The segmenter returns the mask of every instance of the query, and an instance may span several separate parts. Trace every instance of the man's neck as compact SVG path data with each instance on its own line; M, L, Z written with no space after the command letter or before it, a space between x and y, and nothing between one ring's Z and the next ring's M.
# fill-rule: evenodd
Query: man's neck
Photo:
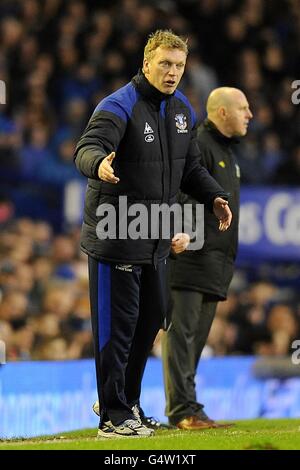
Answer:
M231 138L233 137L232 133L231 133L227 130L225 125L223 125L223 123L218 121L218 120L213 118L210 116L208 116L208 120L212 122L216 128L224 137Z
M153 85L152 85L144 74L140 69L138 73L133 79L134 84L135 83L142 95L146 96L147 98L156 103L159 104L164 100L169 98L171 95L164 94Z

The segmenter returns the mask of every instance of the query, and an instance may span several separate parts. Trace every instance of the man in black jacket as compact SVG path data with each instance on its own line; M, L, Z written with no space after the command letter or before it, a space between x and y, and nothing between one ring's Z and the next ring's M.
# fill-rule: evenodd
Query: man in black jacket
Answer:
M78 168L88 179L81 243L82 250L88 254L91 305L98 391L100 406L100 421L98 433L99 437L124 436L149 436L153 431L142 425L139 404L142 378L146 362L155 337L164 319L167 301L166 294L166 259L169 253L173 232L166 237L162 237L162 222L152 217L152 207L163 204L168 207L175 202L179 188L210 207L218 218L220 230L226 230L231 222L231 213L223 190L200 164L197 158L199 151L194 139L195 114L186 97L176 89L184 70L188 51L186 42L169 31L158 31L150 36L144 51L143 70L126 85L101 101L95 110L76 148L75 161ZM134 218L138 211L140 217Z
M163 354L166 400L166 413L171 423L181 429L192 430L223 426L209 419L203 409L203 405L196 401L195 376L200 357L208 336L215 313L218 301L226 299L227 291L233 275L233 265L237 251L238 239L239 191L240 173L232 148L237 138L246 135L249 120L253 117L246 97L239 89L223 87L213 91L208 98L207 107L208 119L198 128L197 139L201 152L201 163L219 183L229 195L229 202L233 216L233 222L226 232L220 233L214 217L205 209L204 220L205 241L202 250L186 251L178 256L172 264L172 278L171 282L173 303L172 314L172 323L163 340ZM180 194L181 203L195 203L188 195Z

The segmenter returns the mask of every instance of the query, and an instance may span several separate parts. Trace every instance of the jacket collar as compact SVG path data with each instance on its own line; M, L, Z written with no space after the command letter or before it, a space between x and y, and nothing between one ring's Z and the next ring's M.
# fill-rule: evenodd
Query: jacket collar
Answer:
M230 145L239 143L239 138L237 137L228 137L221 133L217 128L214 123L207 118L206 118L203 124L206 129L213 134L216 139L222 144L226 146L230 146Z
M160 105L161 102L166 99L170 98L173 94L171 95L162 93L149 82L141 70L139 70L137 75L133 76L132 82L137 89L141 94L144 97L148 100L151 101L156 104Z

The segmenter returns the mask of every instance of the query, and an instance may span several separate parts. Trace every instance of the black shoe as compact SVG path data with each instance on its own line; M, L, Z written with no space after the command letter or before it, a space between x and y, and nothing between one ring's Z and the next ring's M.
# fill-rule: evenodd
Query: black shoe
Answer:
M133 408L134 414L138 413L141 423L150 428L155 430L160 429L176 429L176 427L168 424L166 423L161 423L160 421L153 417L149 417L145 416L144 412L140 406L136 405Z
M145 416L142 418L141 419L142 423L149 428L156 430L157 429L176 429L176 427L175 426L160 422L160 421L153 417L149 417Z

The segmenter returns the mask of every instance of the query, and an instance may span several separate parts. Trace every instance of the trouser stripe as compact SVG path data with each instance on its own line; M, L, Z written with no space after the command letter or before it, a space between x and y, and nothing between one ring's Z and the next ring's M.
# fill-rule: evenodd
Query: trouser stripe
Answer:
M98 324L99 352L103 349L109 340L111 335L111 265L98 262Z

